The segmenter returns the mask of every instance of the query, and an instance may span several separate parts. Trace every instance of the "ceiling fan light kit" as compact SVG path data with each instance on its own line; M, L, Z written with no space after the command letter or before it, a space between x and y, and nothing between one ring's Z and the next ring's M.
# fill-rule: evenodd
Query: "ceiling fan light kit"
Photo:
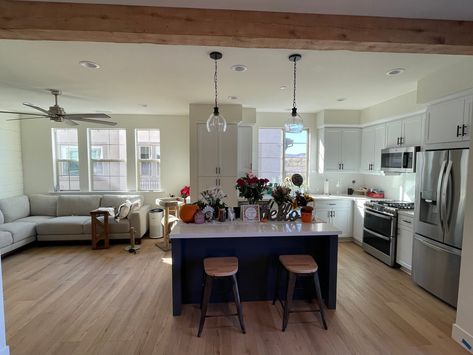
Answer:
M117 125L116 122L100 120L103 119L110 119L111 117L103 113L68 114L66 112L58 103L58 96L61 95L61 91L56 89L49 89L50 93L54 96L55 100L54 105L49 107L49 111L29 103L22 103L26 106L41 112L42 113L29 113L9 111L0 111L0 113L18 114L19 115L34 116L32 117L23 117L16 119L9 119L6 121L13 121L31 119L48 118L52 121L60 123L65 123L71 126L75 126L79 124L74 121L92 123L113 126Z
M289 61L293 63L293 105L290 116L286 122L284 126L286 132L291 133L300 133L303 129L303 120L301 116L297 112L296 100L296 96L297 62L300 61L302 56L299 54L293 54L289 56Z
M209 56L215 62L214 80L215 98L213 111L207 120L206 124L208 133L214 131L221 132L225 132L227 127L227 123L224 117L220 114L218 104L218 66L217 62L223 57L222 53L218 52L211 52Z

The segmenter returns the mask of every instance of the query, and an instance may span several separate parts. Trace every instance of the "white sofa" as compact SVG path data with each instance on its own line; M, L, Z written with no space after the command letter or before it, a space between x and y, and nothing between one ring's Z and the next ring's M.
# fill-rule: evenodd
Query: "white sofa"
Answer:
M115 211L125 200L135 201L139 199L143 203L143 197L138 195L48 195L36 194L28 197L24 195L0 200L0 255L11 251L35 241L60 241L91 240L91 219L89 212L99 207L115 207ZM130 228L134 227L136 239L140 239L147 231L149 206L144 205L138 210L131 213L128 218L116 222L113 218L109 218L111 239L129 239Z

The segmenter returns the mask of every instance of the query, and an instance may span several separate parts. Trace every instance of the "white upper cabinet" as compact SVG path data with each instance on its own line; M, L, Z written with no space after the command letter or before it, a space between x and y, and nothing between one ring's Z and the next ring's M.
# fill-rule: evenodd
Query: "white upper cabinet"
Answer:
M218 174L221 176L237 176L238 152L238 129L237 125L233 124L228 124L226 132L218 133L218 141L219 167Z
M472 111L472 97L463 97L434 104L429 106L427 112L427 120L425 133L426 137L426 144L435 144L456 143L470 140L470 131Z
M362 132L362 144L361 159L360 170L364 172L380 172L381 163L381 150L385 148L386 142L386 127L383 123L382 125L372 126L364 128Z
M386 124L386 133L387 147L395 147L400 145L400 139L402 136L402 120L398 120L396 121L390 122Z
M208 132L205 124L198 124L198 168L198 175L207 177L214 176L218 175L218 135L214 132Z
M361 130L357 128L327 128L320 130L319 149L319 171L338 171L351 172L359 170L360 158Z
M386 147L411 146L418 146L422 145L423 141L423 114L419 114L406 118L387 123L386 124Z

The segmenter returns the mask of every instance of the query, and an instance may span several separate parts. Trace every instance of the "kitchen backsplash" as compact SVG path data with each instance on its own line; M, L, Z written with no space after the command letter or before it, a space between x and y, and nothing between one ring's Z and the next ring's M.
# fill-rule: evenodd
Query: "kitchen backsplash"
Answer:
M322 174L312 174L310 182L311 184L310 192L316 194L322 194L324 182L328 178L330 187L329 194L346 194L349 187L359 188L364 187L375 189L383 190L385 194L385 198L413 202L415 198L415 174L386 175L370 175L358 174L336 173L326 173ZM351 184L354 179L355 184Z

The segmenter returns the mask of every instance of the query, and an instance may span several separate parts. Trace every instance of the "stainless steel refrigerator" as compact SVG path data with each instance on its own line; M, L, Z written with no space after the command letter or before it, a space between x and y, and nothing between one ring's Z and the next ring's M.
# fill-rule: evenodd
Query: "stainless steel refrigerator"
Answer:
M462 242L466 188L467 181L468 149L459 149L457 150L427 151L418 153L417 161L415 216L415 233L414 238L412 276L414 281L419 285L452 306L457 306Z

